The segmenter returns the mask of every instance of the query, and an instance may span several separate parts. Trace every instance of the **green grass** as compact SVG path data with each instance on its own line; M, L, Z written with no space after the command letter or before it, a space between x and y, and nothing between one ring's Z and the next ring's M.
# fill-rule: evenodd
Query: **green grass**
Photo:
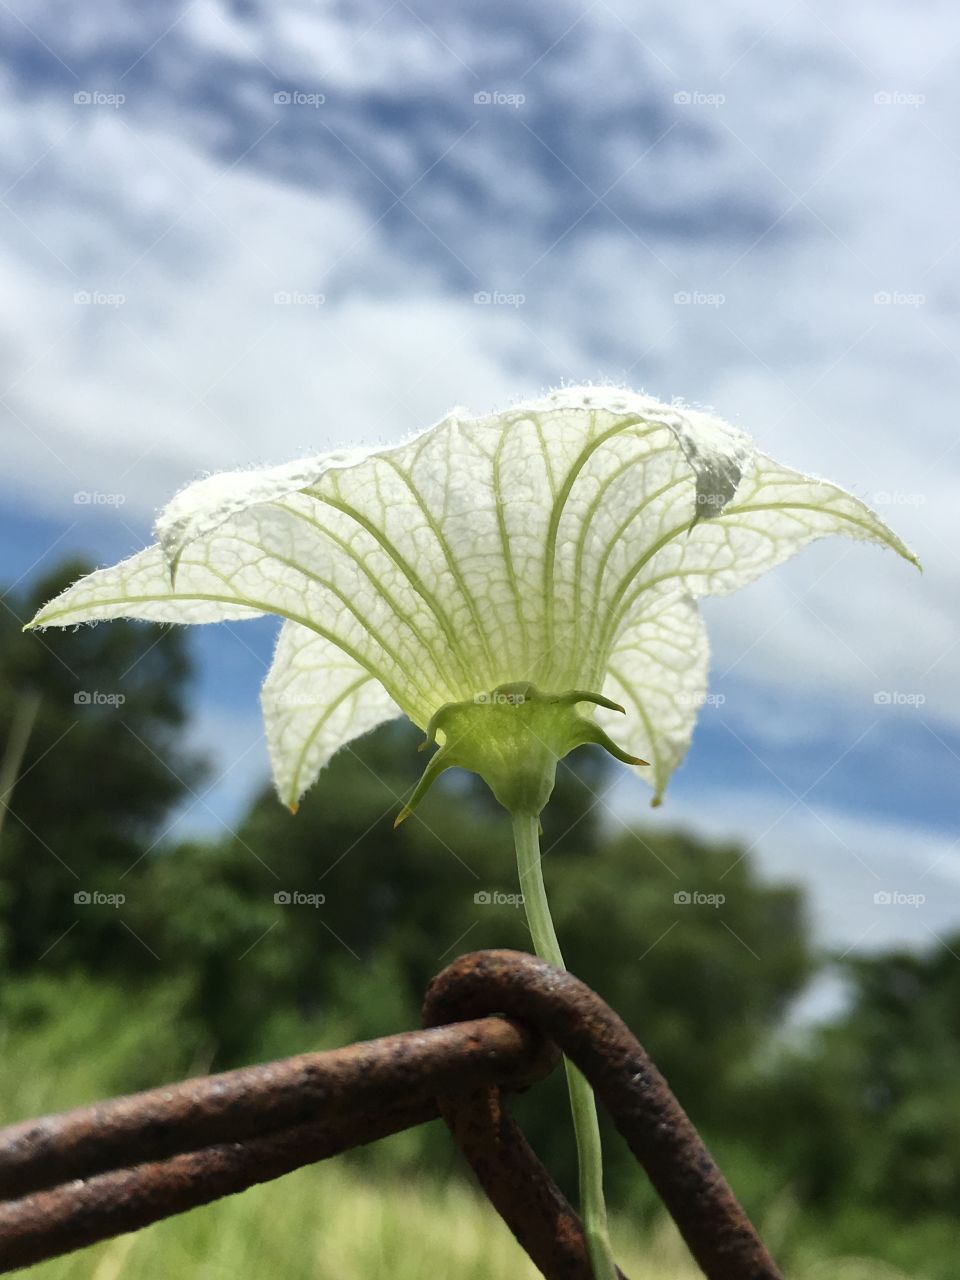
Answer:
M136 1280L142 1277L202 1277L206 1280L260 1280L265 1276L294 1280L433 1280L454 1275L460 1280L534 1280L538 1276L493 1210L463 1182L452 1180L443 1185L416 1179L368 1180L340 1162L310 1168L131 1235L37 1267L29 1273L39 1280ZM611 1223L616 1256L631 1280L696 1280L700 1275L670 1223L662 1222L643 1240L622 1219ZM906 1280L905 1276L873 1261L852 1259L802 1263L790 1272L791 1280Z

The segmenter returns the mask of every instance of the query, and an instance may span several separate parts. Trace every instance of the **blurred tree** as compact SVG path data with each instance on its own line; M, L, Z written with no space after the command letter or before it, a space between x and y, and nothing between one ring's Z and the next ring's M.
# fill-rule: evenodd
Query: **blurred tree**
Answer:
M753 1091L749 1125L756 1139L791 1179L804 1201L832 1210L846 1204L882 1205L899 1217L910 1219L939 1211L954 1213L960 1190L960 936L956 936L922 954L900 951L846 959L839 965L850 981L850 1003L842 1017L816 1030L805 1045L784 1054L778 1068Z
M182 633L159 625L123 622L107 627L22 634L21 627L44 602L91 567L80 561L67 563L20 595L7 594L0 616L0 770L3 776L0 843L0 915L8 965L19 971L43 959L47 968L82 962L94 968L130 964L137 968L156 965L149 952L123 925L128 913L109 906L74 901L76 893L124 893L124 873L158 841L168 812L194 789L204 773L200 760L184 752L179 735L185 721L184 696L191 669Z

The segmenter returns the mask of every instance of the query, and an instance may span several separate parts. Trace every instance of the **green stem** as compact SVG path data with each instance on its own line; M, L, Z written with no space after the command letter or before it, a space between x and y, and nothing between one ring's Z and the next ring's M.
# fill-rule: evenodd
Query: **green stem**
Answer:
M578 1154L580 1206L588 1252L595 1280L617 1280L617 1271L609 1240L602 1182L602 1155L596 1105L592 1089L580 1071L566 1057L564 1061ZM550 912L543 879L539 843L539 821L537 816L513 814L512 818L521 890L535 951L539 957L560 968L565 967Z

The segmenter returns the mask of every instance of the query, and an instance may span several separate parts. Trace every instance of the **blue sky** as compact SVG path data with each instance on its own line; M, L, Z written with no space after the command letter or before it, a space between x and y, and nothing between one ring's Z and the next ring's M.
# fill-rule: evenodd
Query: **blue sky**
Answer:
M923 558L925 576L865 545L823 543L737 597L708 603L716 701L704 708L691 756L656 815L626 775L608 799L614 821L634 815L744 839L771 876L801 877L810 889L821 937L845 948L931 940L960 923L960 848L956 842L960 731L957 529L960 133L956 73L960 19L947 5L704 4L694 0L645 12L618 3L490 4L472 12L439 3L161 3L151 6L12 2L0 9L0 272L6 304L0 323L0 576L9 583L74 550L106 564L145 545L156 508L202 472L284 460L346 442L391 442L462 404L479 412L565 381L613 381L714 408L783 462L836 479L872 503ZM194 638L201 664L193 737L216 754L219 782L181 818L173 834L231 823L268 770L256 699L275 629L260 621L205 630ZM926 895L921 908L874 905L878 890Z

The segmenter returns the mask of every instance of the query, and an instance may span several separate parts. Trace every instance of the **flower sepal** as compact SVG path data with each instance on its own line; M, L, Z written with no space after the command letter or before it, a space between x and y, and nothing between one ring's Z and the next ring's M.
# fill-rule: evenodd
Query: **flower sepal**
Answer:
M553 792L557 762L579 745L598 744L620 761L637 766L649 763L622 750L594 720L577 712L578 704L590 703L623 713L625 708L600 694L578 689L558 693L544 692L528 681L503 684L490 691L479 693L469 700L444 704L431 718L421 751L443 738L408 801L396 819L396 827L412 813L437 777L449 767L462 767L481 775L501 805L513 814L538 816Z

